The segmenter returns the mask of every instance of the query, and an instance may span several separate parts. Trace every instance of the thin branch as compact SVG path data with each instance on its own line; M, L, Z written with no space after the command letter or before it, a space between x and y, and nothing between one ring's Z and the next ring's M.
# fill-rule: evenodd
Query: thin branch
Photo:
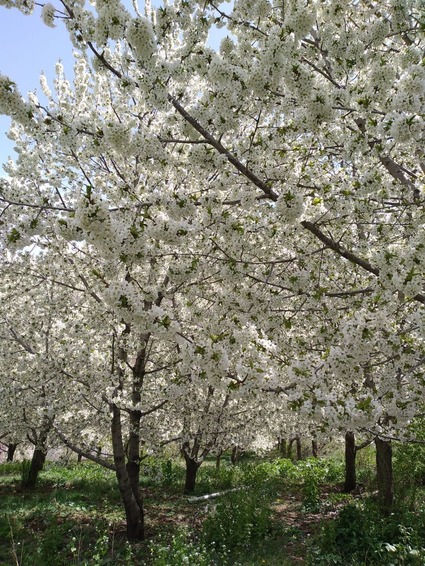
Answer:
M400 442L405 443L409 443L425 445L425 440L413 439L415 438L406 439L389 435L383 434L377 431L374 431L371 429L366 428L365 430L370 433L377 437L387 440Z
M329 81L335 86L339 89L342 89L342 86L337 83L334 79L321 69L304 57L302 57L301 60L302 61L311 67L317 72Z
M19 337L15 330L13 328L9 328L9 330L15 341L19 343L26 352L32 355L36 355L36 353L31 347L31 346L26 343L23 339Z
M362 443L358 445L355 445L355 450L356 452L367 447L368 446L373 442L373 438L368 440L367 440Z
M205 140L195 140L183 139L163 138L159 137L158 140L162 143L186 144L209 144L209 142Z
M190 115L176 99L170 95L167 96L169 100L178 113L200 133L220 154L225 155L227 159L233 166L256 186L261 189L268 198L275 202L278 200L278 195L272 190L268 184L263 181L249 169L244 165L212 135L194 118Z
M164 406L168 403L168 400L164 400L164 401L145 411L142 411L140 412L142 417L143 417L152 413L158 410Z
M373 288L371 287L367 287L367 288L356 290L351 291L329 292L325 293L325 296L330 297L342 297L353 296L361 294L369 294L373 292Z
M65 445L74 452L87 459L93 461L101 466L111 470L116 471L115 465L103 459L93 455L91 452L88 452L78 447L74 444L58 429L56 425L52 425L55 432Z
M37 204L21 202L13 201L7 199L3 197L0 197L0 201L8 205L18 206L28 208L34 208L40 210L50 210L66 212L75 212L75 209L48 205L42 204Z
M284 387L279 386L277 387L261 388L262 393L263 392L267 392L279 394L282 393L286 393L291 390L297 387L298 383L297 382L293 382L288 385Z
M310 231L314 235L328 247L337 253L351 262L358 265L367 271L377 276L379 275L379 269L375 268L368 262L360 258L351 252L345 249L338 243L324 234L318 227L317 225L312 223L308 221L302 221L301 223L303 227Z

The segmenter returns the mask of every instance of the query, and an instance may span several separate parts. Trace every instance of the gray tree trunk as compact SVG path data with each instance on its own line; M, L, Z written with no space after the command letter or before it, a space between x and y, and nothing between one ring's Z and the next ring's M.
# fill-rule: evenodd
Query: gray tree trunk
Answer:
M216 470L219 470L221 465L221 460L223 452L221 449L217 454L216 457Z
M279 438L278 445L278 449L283 458L288 458L288 443L286 438Z
M127 538L130 540L144 540L144 513L142 500L139 485L139 465L138 461L129 461L127 465L122 433L121 418L121 414L120 410L116 405L112 404L112 412L111 431L114 461L116 469L116 475L121 496L125 510L127 527Z
M315 437L314 439L313 437L312 442L312 455L314 458L318 458L318 443Z
M39 431L32 430L32 436L28 435L28 439L34 444L34 449L28 474L26 477L23 477L22 484L25 488L34 489L38 480L39 472L43 470L44 465L48 449L47 446L48 436L52 427L52 422L46 417L43 418Z

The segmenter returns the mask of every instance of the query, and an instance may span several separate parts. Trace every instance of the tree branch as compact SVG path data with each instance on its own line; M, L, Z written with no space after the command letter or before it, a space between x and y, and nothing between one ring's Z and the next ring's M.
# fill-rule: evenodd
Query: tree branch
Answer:
M58 429L56 425L52 425L55 432L65 445L69 448L74 452L85 458L90 460L106 468L111 470L116 471L115 465L84 450L78 447L74 444Z
M301 224L314 235L319 239L330 249L334 251L352 263L357 264L365 270L377 276L378 276L380 272L378 268L374 267L368 262L345 249L338 243L324 234L318 227L318 226L308 221L302 221ZM415 300L425 305L425 294L419 293L412 298Z

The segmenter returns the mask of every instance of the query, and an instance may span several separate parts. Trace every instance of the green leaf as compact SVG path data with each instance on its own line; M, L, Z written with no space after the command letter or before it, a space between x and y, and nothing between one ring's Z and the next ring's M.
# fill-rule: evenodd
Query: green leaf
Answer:
M7 238L8 243L16 243L21 237L21 235L19 231L15 228L14 227L8 235Z

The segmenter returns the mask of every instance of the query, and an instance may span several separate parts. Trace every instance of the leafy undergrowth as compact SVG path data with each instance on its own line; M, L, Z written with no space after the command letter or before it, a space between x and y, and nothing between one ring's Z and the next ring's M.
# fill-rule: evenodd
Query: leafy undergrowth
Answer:
M233 467L225 462L219 471L209 462L201 467L195 495L242 487L215 499L190 502L182 493L184 471L181 464L165 460L148 459L143 462L141 479L147 517L145 542L131 545L126 542L124 517L114 473L89 463L66 465L48 463L35 492L21 489L21 468L19 464L0 465L0 564L6 566L114 565L143 564L154 566L208 566L309 565L425 564L423 551L425 527L424 492L416 488L415 505L384 518L366 496L346 496L339 491L343 471L341 464L331 461L309 459L296 464L284 459L245 462Z

